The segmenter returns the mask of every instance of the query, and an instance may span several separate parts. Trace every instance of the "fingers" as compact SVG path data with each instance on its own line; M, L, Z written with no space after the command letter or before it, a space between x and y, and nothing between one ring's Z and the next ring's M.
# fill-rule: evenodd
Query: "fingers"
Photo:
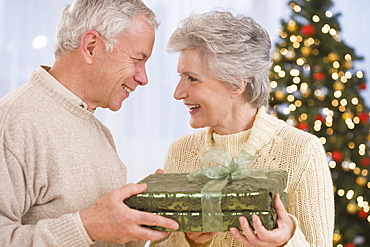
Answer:
M132 210L136 215L137 221L139 225L156 226L162 227L175 230L179 228L179 224L174 220L161 216L156 215L151 213L138 211L136 210Z
M155 174L162 174L165 172L161 169L157 169L155 172Z
M145 240L154 241L165 237L171 232L158 231L145 227L140 227L137 229L135 229L135 235L138 236L137 239L132 239L135 240Z
M243 231L244 235L236 228L231 228L230 231L232 234L238 241L246 246L253 246L252 242L255 241L256 241L256 237L246 218L244 217L240 217L239 219L240 225Z
M146 190L147 186L145 183L141 184L136 184L130 183L118 189L117 190L118 193L120 197L121 201L132 196L143 192Z

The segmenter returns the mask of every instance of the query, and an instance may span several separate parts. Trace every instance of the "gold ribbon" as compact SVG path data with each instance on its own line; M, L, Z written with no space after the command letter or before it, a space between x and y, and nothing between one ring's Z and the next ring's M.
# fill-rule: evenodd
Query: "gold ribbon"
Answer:
M237 180L248 177L261 178L268 178L264 175L261 175L261 169L257 169L247 168L246 165L252 166L256 161L255 157L244 150L241 151L236 158L233 158L231 154L224 150L219 149L215 149L207 152L203 157L200 163L200 169L190 173L188 177L190 181L194 181L206 177L210 178L211 180L205 184L201 191L202 197L201 201L202 205L202 210L203 232L210 232L223 231L223 221L221 203L223 188L227 185L229 177L232 180ZM214 162L217 166L207 166L205 165L210 162Z

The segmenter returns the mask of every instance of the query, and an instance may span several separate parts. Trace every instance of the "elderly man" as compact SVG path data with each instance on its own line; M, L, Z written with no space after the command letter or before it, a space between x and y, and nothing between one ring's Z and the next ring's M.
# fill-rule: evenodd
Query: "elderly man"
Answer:
M97 107L108 108L113 111L119 110L123 101L139 86L147 85L148 81L145 69L145 64L151 54L154 41L154 31L158 26L154 13L139 0L76 0L64 9L59 24L55 49L56 60L52 67L41 66L37 68L27 83L0 99L0 246L7 246L116 246L112 242L130 246L140 245L135 240L153 240L165 237L167 233L152 230L141 225L155 225L175 229L179 226L176 222L168 219L128 208L123 202L126 197L145 191L146 185L126 185L126 168L118 156L111 133L94 115L94 111Z

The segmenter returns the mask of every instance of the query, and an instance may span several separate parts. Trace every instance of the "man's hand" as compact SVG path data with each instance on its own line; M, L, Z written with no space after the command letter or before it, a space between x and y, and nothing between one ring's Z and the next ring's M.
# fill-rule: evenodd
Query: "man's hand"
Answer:
M80 216L86 230L91 239L96 240L101 240L123 244L130 241L151 240L151 241L163 238L169 234L169 232L156 231L141 225L156 226L172 229L177 229L179 226L176 221L150 213L138 211L130 208L123 203L125 199L133 195L141 193L146 190L146 184L129 184L120 188L110 192L91 207L85 210L80 212Z

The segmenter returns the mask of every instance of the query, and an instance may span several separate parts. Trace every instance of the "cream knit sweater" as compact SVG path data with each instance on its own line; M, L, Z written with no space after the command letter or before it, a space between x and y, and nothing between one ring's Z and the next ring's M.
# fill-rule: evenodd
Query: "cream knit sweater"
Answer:
M185 173L199 169L199 163L201 158L208 150L218 148L229 152L235 157L243 148L257 158L257 163L252 167L257 168L284 170L288 172L288 178L287 191L289 199L289 205L287 210L296 225L296 230L293 236L286 246L295 247L313 246L318 247L331 247L334 222L334 203L331 176L322 144L315 136L289 126L284 122L267 114L264 106L259 110L253 126L250 130L230 135L219 135L209 128L204 131L195 134L184 136L176 140L169 148L164 167L165 172L176 172ZM170 236L162 240L153 242L151 246L171 246L182 247L189 246L182 232L173 232ZM220 232L213 240L210 246L219 247L229 247L243 246L228 232Z
M87 110L87 105L61 85L49 74L40 66L33 74L30 81L1 99L0 102L0 246L39 246L88 246L79 217L76 213L89 207L111 190L126 184L126 168L118 156L111 133L91 112ZM93 246L126 246L97 241Z

